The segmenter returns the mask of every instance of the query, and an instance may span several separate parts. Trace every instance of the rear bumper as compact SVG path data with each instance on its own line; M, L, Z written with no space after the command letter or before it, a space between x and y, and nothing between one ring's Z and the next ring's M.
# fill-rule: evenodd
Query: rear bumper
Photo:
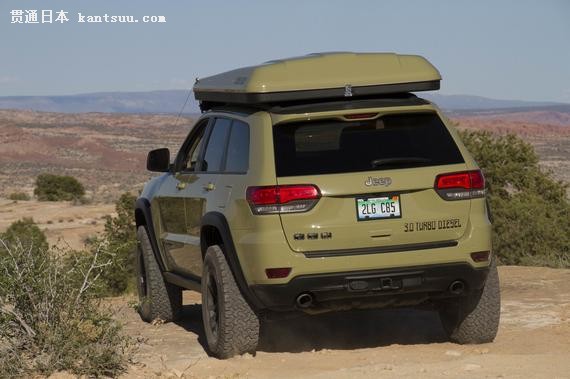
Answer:
M359 271L328 274L304 275L295 277L286 284L267 285L265 284L249 286L266 309L277 311L289 311L297 309L296 300L299 295L305 293L311 294L314 300L308 311L351 309L352 308L375 308L418 305L430 300L434 300L460 296L449 291L450 284L458 280L463 282L465 288L463 294L482 289L489 271L488 267L480 268L475 268L466 263L456 263L426 266L408 267L401 269L390 269Z

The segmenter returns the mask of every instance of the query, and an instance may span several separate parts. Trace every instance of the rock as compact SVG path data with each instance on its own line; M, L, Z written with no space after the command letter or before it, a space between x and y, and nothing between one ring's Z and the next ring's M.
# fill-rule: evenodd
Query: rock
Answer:
M476 364L467 364L462 368L466 371L471 371L476 370L481 368L481 366Z
M462 355L462 353L458 351L453 350L449 350L444 353L446 354L444 355L453 356L457 357Z

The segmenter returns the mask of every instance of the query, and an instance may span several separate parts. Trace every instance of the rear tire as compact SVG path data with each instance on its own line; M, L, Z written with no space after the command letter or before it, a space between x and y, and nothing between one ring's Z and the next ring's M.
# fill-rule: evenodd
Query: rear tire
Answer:
M166 322L170 322L179 318L182 307L182 289L165 281L153 251L145 226L139 226L137 231L138 245L136 254L137 282L137 286L139 298L139 313L142 319L147 322L159 321Z
M494 259L491 263L489 273L485 284L483 290L454 302L443 307L439 311L441 322L451 341L461 344L476 344L492 342L495 338L498 331L500 316L500 289L498 273Z
M224 359L247 352L254 353L258 345L260 325L259 318L243 297L236 283L232 273L220 246L215 245L208 247L204 260L202 280L202 309L204 328L208 347L211 354L219 358Z

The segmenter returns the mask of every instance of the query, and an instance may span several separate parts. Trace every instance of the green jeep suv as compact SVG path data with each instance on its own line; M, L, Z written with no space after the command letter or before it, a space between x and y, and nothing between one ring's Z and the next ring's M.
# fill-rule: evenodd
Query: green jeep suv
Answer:
M482 343L492 341L497 333L500 309L499 284L491 246L491 224L485 198L485 179L451 124L436 106L410 92L439 89L440 73L423 57L382 53L328 53L268 62L262 65L243 68L199 80L193 89L203 111L171 163L169 149L152 150L146 163L149 170L163 173L148 182L136 204L138 236L137 262L141 317L145 320L175 320L181 311L183 289L201 291L204 329L210 353L222 359L257 349L261 320L288 312L316 313L354 309L427 306L437 310L450 339L459 343Z

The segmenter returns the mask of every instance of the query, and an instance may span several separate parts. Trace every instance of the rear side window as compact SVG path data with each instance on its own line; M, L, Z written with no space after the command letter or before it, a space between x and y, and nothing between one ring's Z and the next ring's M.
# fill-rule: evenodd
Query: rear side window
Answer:
M277 176L312 175L394 169L464 163L461 153L438 115L434 113L400 114L386 115L374 120L343 122L345 121L333 120L279 124L273 127L274 143Z
M249 160L249 142L250 138L249 133L249 126L245 123L240 121L234 120L232 124L228 145L226 163L225 171L233 173L244 173L248 170Z
M222 166L227 139L230 131L231 120L223 118L217 118L207 144L203 165L203 171L210 172L218 172L222 170Z

